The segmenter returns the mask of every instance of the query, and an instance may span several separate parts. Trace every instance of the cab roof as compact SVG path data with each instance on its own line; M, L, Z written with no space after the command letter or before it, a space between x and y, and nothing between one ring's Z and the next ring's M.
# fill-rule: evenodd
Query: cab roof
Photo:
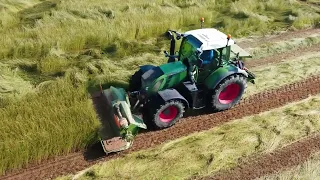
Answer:
M207 50L216 49L224 47L226 47L227 43L227 35L216 29L212 28L205 28L203 29L199 29L188 31L184 33L184 36L188 36L191 35L198 39L198 40L202 42L202 46L199 48L202 50ZM235 41L231 39L230 39L228 43L228 46L235 44Z

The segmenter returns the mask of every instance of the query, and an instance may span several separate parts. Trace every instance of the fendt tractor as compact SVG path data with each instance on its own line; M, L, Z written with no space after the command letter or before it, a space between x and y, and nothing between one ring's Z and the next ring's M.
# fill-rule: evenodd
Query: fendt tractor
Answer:
M201 28L181 33L171 30L167 32L171 39L170 53L164 52L165 56L168 57L168 62L159 66L151 65L143 65L131 76L128 88L123 88L111 87L105 90L101 89L101 95L107 105L105 110L109 116L108 123L101 133L101 143L105 153L117 152L127 149L132 145L134 137L137 135L139 129L161 129L168 128L176 123L184 114L187 109L194 110L207 108L213 112L226 110L231 108L239 102L247 86L247 82L254 83L255 75L249 71L244 65L242 58L251 57L251 55L239 47L231 37L213 28ZM175 52L176 40L182 40L178 52Z

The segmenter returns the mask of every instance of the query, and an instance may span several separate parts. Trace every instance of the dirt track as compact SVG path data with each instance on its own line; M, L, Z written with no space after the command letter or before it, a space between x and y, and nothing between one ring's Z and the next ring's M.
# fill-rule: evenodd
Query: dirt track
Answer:
M223 179L227 180L238 179L244 180L245 179L252 179L260 177L281 171L283 169L299 165L301 162L305 161L315 152L320 151L320 134L316 134L307 138L302 139L283 148L274 151L274 152L266 154L259 156L254 156L232 169L231 170L223 171L213 176L204 177L199 179Z
M249 68L251 68L264 65L264 66L268 64L273 64L278 63L285 60L285 61L299 57L301 57L304 55L309 54L315 52L319 52L320 50L320 44L309 47L302 48L298 48L287 52L277 54L273 56L269 56L264 58L259 59L255 59L249 60L244 64Z
M99 158L99 155L103 154L99 145L91 151L89 150L86 154L78 153L69 154L69 155L45 162L40 165L31 166L25 169L11 173L6 176L2 176L3 179L42 179L51 178L70 173L74 173L84 169L100 161L103 161L121 156L131 152L147 148L152 147L161 143L187 135L191 133L206 130L226 122L246 116L255 114L269 110L273 108L280 107L290 102L296 101L307 98L310 95L314 95L320 93L320 76L316 76L306 80L281 87L280 88L260 93L252 96L242 101L239 105L228 111L205 115L188 117L184 119L171 128L160 131L146 132L138 135L132 148L117 154L110 155L96 160L92 160L96 157Z
M296 31L289 31L285 32L275 35L263 37L254 38L252 41L243 41L236 44L238 44L243 48L253 48L265 43L270 43L288 40L292 38L300 38L309 36L313 34L320 33L320 29L318 28L315 28L311 29L307 29Z

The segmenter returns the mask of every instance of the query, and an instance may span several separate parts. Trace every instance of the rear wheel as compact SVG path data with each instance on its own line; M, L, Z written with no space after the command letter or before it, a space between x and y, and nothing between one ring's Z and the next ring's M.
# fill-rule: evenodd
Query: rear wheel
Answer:
M149 116L148 121L149 119L151 123L154 128L159 129L164 129L169 127L175 124L183 115L185 107L184 106L182 102L178 101L169 101L162 104L156 105L153 107L149 107L149 111L148 114Z
M238 104L246 88L247 84L246 77L242 76L244 75L235 74L226 78L217 86L212 95L212 99L211 104L213 109L219 111L221 111L229 109L235 105Z

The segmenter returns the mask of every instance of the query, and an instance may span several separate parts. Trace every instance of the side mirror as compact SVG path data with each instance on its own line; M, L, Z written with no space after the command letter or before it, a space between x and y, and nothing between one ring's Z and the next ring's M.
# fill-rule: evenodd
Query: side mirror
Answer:
M171 31L170 30L166 33L168 33L170 40L173 36L173 35Z
M166 50L164 51L165 57L169 57L170 56Z
M204 52L199 48L197 48L196 53L199 58L202 54Z
M197 66L200 67L202 66L203 62L204 61L200 58L203 53L203 51L199 48L198 47L196 51L197 59L198 59L197 62Z
M203 60L199 58L197 62L197 66L200 68L202 66L203 62Z

